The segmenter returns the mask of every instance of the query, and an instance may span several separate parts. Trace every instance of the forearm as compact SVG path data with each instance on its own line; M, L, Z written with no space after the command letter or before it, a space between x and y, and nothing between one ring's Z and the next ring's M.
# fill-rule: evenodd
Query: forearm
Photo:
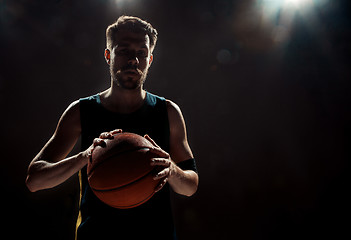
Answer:
M193 195L197 190L198 184L198 174L191 170L184 170L180 169L177 165L176 170L172 172L171 176L169 176L168 181L173 190L177 193L182 195L189 196Z
M32 162L29 167L26 182L28 189L33 192L40 190L54 187L62 183L86 165L88 160L88 157L85 152L83 152L73 156L54 163L49 162L44 160L37 160Z

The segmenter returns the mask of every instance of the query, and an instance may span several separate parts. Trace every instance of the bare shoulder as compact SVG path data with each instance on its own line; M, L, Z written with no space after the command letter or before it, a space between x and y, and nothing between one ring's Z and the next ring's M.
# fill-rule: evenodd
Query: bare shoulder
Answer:
M167 99L166 101L168 114L170 118L182 118L182 113L180 108L177 104L172 101Z
M187 140L186 126L180 107L175 103L169 100L166 100L167 104L167 108L169 121L170 131L170 153L173 160L177 163L188 159L193 158L193 155Z
M65 113L69 114L76 115L80 113L80 109L79 108L80 104L79 100L75 100L77 101L72 102L67 108L65 112Z
M66 157L73 148L79 137L81 133L80 115L79 100L71 103L66 109L59 120L55 131L53 135L34 159L34 162L39 160L44 159L49 162L56 162Z
M170 100L166 100L167 105L167 109L170 127L171 132L174 131L175 133L181 131L181 132L185 131L185 123L183 115L180 108L177 104Z
M80 122L80 105L79 100L76 100L69 105L60 118L58 126L56 130L56 133L59 133L61 129L62 130L70 129L72 131L80 131L81 127Z
M185 123L180 107L175 103L169 100L166 100L167 104L167 109L169 122L170 128L171 138L174 137L176 137L182 139L186 137L186 128Z

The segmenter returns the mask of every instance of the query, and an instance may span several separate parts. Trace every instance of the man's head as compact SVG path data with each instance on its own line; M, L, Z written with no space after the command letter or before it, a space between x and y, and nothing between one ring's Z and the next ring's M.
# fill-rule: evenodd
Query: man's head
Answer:
M125 30L137 33L143 33L148 35L150 40L150 45L151 53L152 53L156 44L157 40L157 30L149 23L137 17L131 16L122 16L118 18L116 22L107 27L106 32L106 39L107 49L111 50L115 45L116 43L116 35L117 37L119 31L121 30Z
M142 86L146 78L147 73L153 58L152 52L155 46L157 38L157 31L147 22L136 17L126 16L121 16L117 21L108 27L106 31L107 47L105 51L105 57L107 62L110 66L110 71L113 81L117 83L118 86L127 89L135 89Z

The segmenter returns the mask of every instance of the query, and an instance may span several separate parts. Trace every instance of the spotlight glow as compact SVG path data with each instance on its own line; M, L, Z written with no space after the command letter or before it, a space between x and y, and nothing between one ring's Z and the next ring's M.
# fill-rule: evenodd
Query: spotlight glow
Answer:
M278 8L276 9L288 8L291 10L295 10L303 8L309 8L313 6L315 4L319 2L318 0L260 0L256 1L259 2L269 8Z
M291 35L291 30L296 19L298 18L302 21L306 23L306 25L314 29L321 29L321 27L318 23L318 10L326 7L328 2L333 0L256 0L255 5L256 10L261 17L261 26L265 26L266 34L270 34L272 39L274 43L283 46L287 42L288 42Z
M285 5L290 5L296 8L308 8L313 6L313 4L312 0L285 0Z
M295 5L299 5L304 2L306 2L306 0L286 0L286 3L291 3Z
M274 17L280 14L280 12L284 12L289 14L293 14L299 12L301 16L302 15L307 15L319 8L320 8L328 2L332 0L256 0L256 7L261 8L264 10L265 15Z

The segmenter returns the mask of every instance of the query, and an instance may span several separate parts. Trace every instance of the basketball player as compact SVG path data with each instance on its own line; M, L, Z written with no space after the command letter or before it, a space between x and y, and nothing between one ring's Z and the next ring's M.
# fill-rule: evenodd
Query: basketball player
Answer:
M157 38L157 31L147 22L136 17L122 16L106 29L107 47L104 54L110 69L111 85L109 89L95 95L75 101L64 112L52 137L32 161L29 166L26 184L32 192L57 186L79 171L81 186L81 198L76 237L80 240L93 239L175 239L175 234L171 212L169 192L170 188L176 193L187 196L191 196L197 191L198 179L194 157L187 141L186 128L180 108L173 102L152 94L144 90L143 86L153 59L153 52ZM102 203L94 194L90 188L87 180L86 167L89 158L94 147L98 145L104 146L104 141L120 130L112 129L122 129L126 132L133 132L146 137L155 147L151 150L159 156L153 159L151 165L165 167L153 177L161 180L160 185L155 189L156 193L150 200L138 207L127 209L116 209ZM81 135L82 139L82 151L76 155L66 158Z

